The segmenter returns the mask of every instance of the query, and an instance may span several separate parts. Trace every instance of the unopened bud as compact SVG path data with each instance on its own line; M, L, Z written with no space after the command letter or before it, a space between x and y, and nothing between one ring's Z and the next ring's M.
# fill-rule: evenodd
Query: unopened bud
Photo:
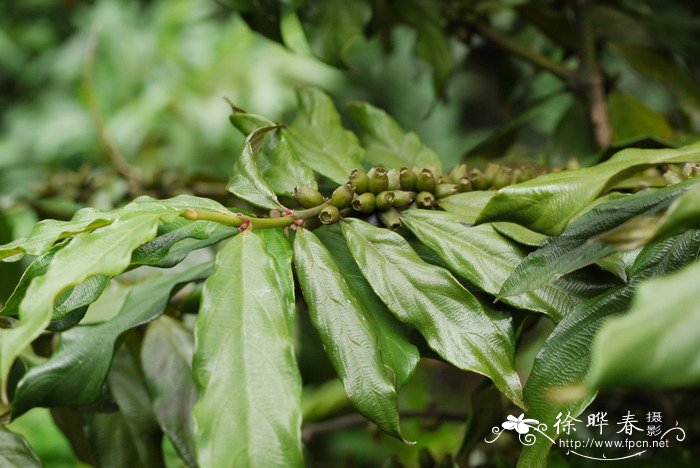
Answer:
M501 166L500 170L495 175L492 180L491 184L493 189L499 189L507 186L512 184L513 180L513 172L511 168L505 166Z
M376 204L375 197L371 192L366 192L356 197L352 202L352 208L356 211L363 213L370 213L374 211Z
M459 184L460 180L464 178L468 177L468 169L466 164L459 164L453 168L449 174L449 178L450 182L455 184Z
M394 198L394 191L383 191L376 195L375 201L376 209L381 210L386 210L393 206Z
M400 216L396 209L390 207L388 210L377 212L380 221L388 228L394 230L399 228L401 224Z
M438 184L435 189L435 195L438 199L442 198L458 193L458 188L456 184L448 184L442 183L444 184Z
M350 206L354 196L354 192L349 182L335 189L330 198L330 203L337 208L342 209Z
M378 167L373 170L369 176L369 193L377 194L388 189L388 177L386 169L382 167Z
M360 169L356 169L351 172L349 179L349 182L354 189L356 193L360 194L364 193L368 191L369 178L366 172Z
M432 172L428 169L424 169L417 175L416 185L416 189L421 192L431 192L435 189L436 183L435 177Z
M468 192L473 190L472 184L468 177L464 177L457 183L457 187L459 192Z
M305 208L309 208L317 206L323 203L324 199L322 195L316 190L312 188L306 187L295 187L293 195L296 200Z
M665 180L667 184L667 185L671 185L679 183L683 180L681 178L676 172L669 170L663 174L664 181Z
M430 192L424 191L417 194L416 199L416 203L419 208L428 208L434 206L436 202L436 197Z
M696 176L700 175L700 163L688 163L684 165L682 170L682 174L684 178L689 179Z
M400 186L402 190L406 190L410 191L415 190L416 180L416 174L413 169L408 168L404 167L400 169L399 174Z
M336 223L340 218L340 214L339 210L336 206L332 205L326 205L321 211L318 217L322 224L329 224Z
M469 178L471 182L472 186L474 190L485 190L489 185L485 178L483 172L475 168L470 171Z
M395 169L392 169L387 172L388 182L388 186L387 190L396 190L400 189L400 175L399 171Z
M415 200L416 194L414 191L397 190L393 192L394 195L393 206L397 208L402 208L411 204Z
M492 186L495 178L501 170L501 166L493 163L489 163L486 168L483 174L485 181L486 179L487 186Z

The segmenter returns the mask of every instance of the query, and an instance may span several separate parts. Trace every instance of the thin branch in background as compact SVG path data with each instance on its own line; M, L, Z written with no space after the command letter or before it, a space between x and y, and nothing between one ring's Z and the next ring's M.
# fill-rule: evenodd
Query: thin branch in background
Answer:
M604 148L610 145L612 141L612 130L609 119L604 78L598 63L594 33L586 10L587 0L573 0L573 6L579 46L579 65L576 75L576 89L580 90L581 94L586 106L588 118L592 126L594 139L598 148Z
M115 145L107 131L106 125L98 106L93 77L99 31L98 26L93 26L89 35L84 66L83 83L87 104L92 117L97 129L99 138L104 148L106 154L116 171L132 185L140 186L142 179L140 171L137 167L131 165Z
M302 430L302 439L305 443L309 443L315 438L322 435L372 423L369 420L360 414L355 414L341 416L321 422L308 424ZM447 421L464 423L469 416L465 414L434 410L426 410L424 411L406 411L400 412L400 419L420 418L437 420L443 422Z

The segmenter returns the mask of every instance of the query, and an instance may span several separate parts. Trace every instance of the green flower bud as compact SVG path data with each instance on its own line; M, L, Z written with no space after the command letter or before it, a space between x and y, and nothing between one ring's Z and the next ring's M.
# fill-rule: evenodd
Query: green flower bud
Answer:
M478 169L475 168L470 171L469 179L470 179L472 186L474 190L485 190L489 185L485 178L483 173Z
M501 166L493 163L489 163L486 168L483 174L488 186L490 187L492 185L495 178L501 170Z
M375 203L376 205L376 209L381 210L386 210L392 207L394 200L395 196L393 191L383 191L376 195Z
M468 176L468 169L466 164L459 164L453 168L449 174L449 181L455 184L459 184L460 180Z
M340 218L340 213L337 207L332 205L328 205L323 208L320 213L318 217L322 224L330 224L338 222Z
M442 198L458 193L458 188L456 184L450 184L445 183L441 184L438 184L435 189L435 195L438 199Z
M387 190L396 190L400 189L400 176L399 171L395 169L392 169L387 172L388 182L388 186Z
M370 213L374 211L376 204L375 197L371 192L366 192L356 197L352 202L352 208L356 211L363 213Z
M435 189L436 183L435 177L432 172L428 169L424 169L417 175L416 185L416 189L421 192L431 192Z
M416 199L416 203L419 208L429 208L435 205L436 201L435 196L430 192L424 191L417 194Z
M457 187L459 192L468 192L473 190L472 184L468 177L464 177L457 183Z
M503 165L493 178L492 183L492 189L499 189L507 186L512 184L514 178L512 169Z
M388 185L389 181L386 169L382 167L376 167L372 172L369 179L369 183L368 187L370 192L377 194L388 189Z
M394 230L399 228L401 224L400 216L397 210L393 208L389 208L388 210L378 212L378 216L380 221L388 228Z
M416 180L417 179L416 174L413 170L405 167L400 169L399 173L400 187L401 189L410 191L415 190Z
M350 206L354 196L354 192L349 182L335 189L331 196L330 201L332 205L340 209Z
M667 170L663 175L664 180L666 181L667 185L673 185L681 182L682 180L680 176L675 172L670 170Z
M415 199L416 193L411 191L397 190L392 193L394 194L393 207L402 208L411 204Z
M324 197L316 190L312 188L306 187L295 187L293 194L294 198L304 207L309 208L317 206L324 202Z
M687 179L700 175L700 163L688 163L683 166L682 172L682 176Z
M351 172L349 179L349 182L354 189L356 193L360 194L364 193L368 191L369 179L367 173L360 169L356 169Z

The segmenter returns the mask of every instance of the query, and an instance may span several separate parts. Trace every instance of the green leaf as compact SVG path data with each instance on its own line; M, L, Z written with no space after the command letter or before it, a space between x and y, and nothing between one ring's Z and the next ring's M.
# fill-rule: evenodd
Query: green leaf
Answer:
M141 358L146 386L153 403L153 411L160 426L171 441L184 462L190 467L196 467L196 456L194 451L192 410L197 398L197 392L193 378L191 365L194 345L192 332L181 323L166 316L162 316L148 326L141 349Z
M700 161L700 143L677 149L643 150L635 149L627 149L618 153L609 160L594 167L550 173L522 183L506 187L498 191L479 215L477 222L511 221L543 234L556 235L562 232L568 222L608 187L636 172L657 164L691 162Z
M353 133L343 128L340 117L330 97L318 88L310 87L304 87L297 90L299 110L296 120L285 130L290 146L297 154L301 155L301 161L322 175L339 184L346 182L351 171L360 167L364 154L357 138Z
M103 275L114 276L121 273L128 267L132 251L155 237L159 215L134 213L118 219L111 224L93 233L84 233L77 236L64 248L57 252L46 273L32 280L20 305L18 313L19 320L14 328L0 330L0 381L2 382L3 400L7 402L5 393L6 378L15 359L24 348L45 329L51 320L55 299L68 287L79 284L94 275Z
M545 239L540 248L528 256L505 282L498 296L503 297L515 296L547 284L554 279L604 258L614 253L615 249L596 236L618 227L627 220L639 214L650 215L662 212L682 193L700 184L700 177L661 189L649 189L630 196L599 204L569 224L561 235Z
M372 330L381 330L377 335L377 339L383 362L394 374L397 387L403 386L413 374L418 364L420 357L418 349L409 340L409 332L403 324L397 320L371 288L355 262L338 225L317 228L314 233L323 243L327 249L340 270L343 277L360 307L361 312L369 323Z
M294 152L289 143L285 128L275 130L266 138L262 148L255 157L257 165L263 178L277 195L284 195L291 196L295 186L318 188L312 169L301 162L300 155ZM261 116L246 113L235 108L230 118L232 124L245 136L262 127L275 126L273 122Z
M399 424L398 399L396 389L384 364L378 343L376 332L364 315L359 304L329 252L313 233L307 230L298 230L294 242L294 263L313 324L320 336L324 349L343 384L348 396L360 413L376 423L384 431L404 441Z
M629 271L630 280L628 284L614 288L588 301L582 303L562 320L545 342L536 359L524 390L525 400L528 409L527 416L549 424L547 434L556 440L557 436L552 425L558 413L570 411L574 417L580 414L594 398L595 394L591 392L584 392L579 400L571 403L557 402L551 400L560 389L574 385L578 389L589 371L592 344L595 333L610 317L627 310L634 290L639 282L650 277L659 276L678 269L694 260L700 247L700 231L690 231L685 234L650 245L644 248ZM519 462L521 467L546 466L546 458L552 444L543 437L539 437L533 446L524 447Z
M118 408L118 412L98 413L87 413L85 417L88 437L99 466L131 468L139 466L159 468L165 466L161 447L162 439L162 432L156 420L137 358L125 344L116 353L107 379L111 395Z
M265 180L256 162L255 157L262 147L266 134L280 127L277 126L267 126L259 128L248 135L245 140L243 147L233 168L232 174L227 185L227 190L242 199L258 207L270 209L276 209L281 207L274 192Z
M342 65L348 62L350 52L364 41L364 27L370 19L372 14L372 7L364 0L325 0L314 5L314 8L309 9L305 29L309 40L309 44L315 56L326 63L336 66Z
M432 2L417 0L405 0L402 2L393 4L395 13L399 20L414 28L417 34L415 47L418 55L433 68L434 84L437 95L444 98L447 84L455 69L455 60L449 38L446 32L444 23L439 6Z
M199 465L204 466L303 466L301 445L301 381L295 359L290 322L295 306L289 254L284 256L283 266L270 251L272 241L265 242L255 231L246 231L233 238L218 254L214 272L205 283L200 311L196 321L193 370L200 397L194 408L195 442ZM291 250L283 236L273 248Z
M700 383L700 366L697 359L697 345L700 339L700 304L697 293L700 263L696 263L672 275L642 283L636 293L629 313L606 322L595 337L592 354L592 364L587 384L595 388L616 386L650 388L672 388L693 386Z
M172 290L178 285L192 281L205 278L211 271L211 263L206 263L179 273L153 277L134 287L130 290L118 315L108 321L95 325L79 326L63 333L56 349L51 357L44 363L30 369L20 382L15 393L12 412L15 417L36 406L83 406L91 404L98 399L111 362L117 340L127 330L152 321L162 313L167 305Z
M651 136L666 139L674 139L674 131L664 115L648 106L633 96L619 91L614 91L608 95L608 109L610 122L613 133L613 145L620 144L644 136Z
M527 256L527 250L499 234L492 226L487 224L468 228L461 223L459 217L448 213L424 210L407 210L402 213L402 222L423 243L436 252L452 271L484 291L495 296L514 269ZM503 299L505 303L517 307L547 314L557 322L582 299L581 295L586 292L586 288L567 288L572 281L562 280L520 295Z
M523 245L534 247L538 247L542 242L546 236L528 229L515 223L503 222L492 223L493 228L498 232L503 235Z
M361 271L376 293L399 319L420 331L426 339L430 347L445 359L461 369L476 372L489 377L506 396L519 406L523 405L520 382L514 367L514 347L510 320L482 306L448 271L424 262L401 236L389 230L375 227L363 221L348 218L340 225L347 243Z
M443 168L439 157L435 152L423 144L415 133L411 132L406 133L391 116L382 110L364 102L354 102L347 105L350 113L362 132L362 143L365 149L367 162L375 166L383 166L391 168L410 167L408 168L432 166L436 168L439 173Z
M444 210L459 216L462 221L469 223L473 223L496 193L495 191L472 191L453 195L439 199L439 206Z
M7 429L3 426L0 426L0 465L8 467L39 468L43 466L40 460L24 437Z

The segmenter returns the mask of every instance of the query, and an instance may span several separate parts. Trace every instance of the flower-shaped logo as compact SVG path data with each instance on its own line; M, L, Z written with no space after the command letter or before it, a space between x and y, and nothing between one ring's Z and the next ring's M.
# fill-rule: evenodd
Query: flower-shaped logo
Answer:
M502 427L507 430L516 430L520 434L527 434L531 426L536 426L540 421L533 419L524 419L524 413L517 417L510 415L507 416L507 421L502 423Z

